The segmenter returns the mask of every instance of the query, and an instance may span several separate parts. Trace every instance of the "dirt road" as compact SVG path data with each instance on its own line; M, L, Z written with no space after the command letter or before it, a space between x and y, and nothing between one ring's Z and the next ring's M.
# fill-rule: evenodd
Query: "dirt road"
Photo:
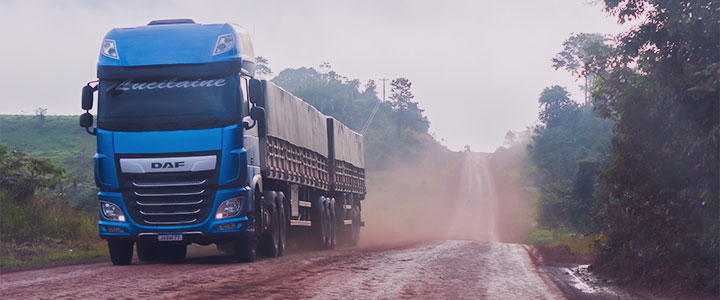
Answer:
M129 266L113 266L109 263L88 264L5 274L0 275L0 295L2 299L58 298L181 298L188 299L235 298L265 298L368 299L562 299L562 295L542 271L533 265L525 245L462 241L444 241L382 248L343 249L326 252L299 253L280 258L263 260L249 264L233 264L228 257L220 255L190 258L183 264L136 264Z
M195 255L181 264L136 264L131 266L113 266L109 263L88 264L14 273L0 274L0 299L51 298L167 298L200 299L223 298L264 299L498 299L562 299L563 295L539 267L535 266L525 245L503 243L501 204L508 202L508 193L496 189L498 181L490 169L488 155L464 155L461 162L448 173L449 182L444 186L424 190L417 187L427 187L428 178L417 177L423 170L413 170L412 174L392 174L392 179L406 179L385 184L381 181L373 186L363 209L369 224L363 233L364 247L320 252L298 253L279 258L262 260L249 264L234 264L229 257L220 255ZM427 242L396 242L409 239Z

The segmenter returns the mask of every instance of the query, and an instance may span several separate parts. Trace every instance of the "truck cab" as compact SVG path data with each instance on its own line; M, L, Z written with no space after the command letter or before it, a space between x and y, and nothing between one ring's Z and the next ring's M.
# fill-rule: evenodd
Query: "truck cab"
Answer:
M88 84L83 90L83 108L87 110L80 120L90 133L97 135L97 153L94 158L95 180L99 190L100 214L99 235L107 240L113 264L130 264L133 243L137 243L140 259L162 256L176 259L185 256L187 242L206 244L240 240L251 231L253 205L251 194L259 175L256 153L248 153L248 149L257 149L257 138L244 138L244 127L249 128L248 86L256 68L250 37L243 28L232 24L197 24L190 20L162 20L150 22L147 26L113 29L104 37L98 61L97 85ZM88 111L93 105L93 90L98 94L97 127L91 128L93 120ZM255 165L247 163L249 156Z

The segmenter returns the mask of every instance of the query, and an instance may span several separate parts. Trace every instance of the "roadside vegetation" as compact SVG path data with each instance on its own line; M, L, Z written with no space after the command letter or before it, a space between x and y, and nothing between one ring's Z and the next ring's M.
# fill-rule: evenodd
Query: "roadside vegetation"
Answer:
M538 229L530 238L541 243L552 244L579 234L594 236L595 269L628 280L650 282L679 281L705 291L716 292L720 289L720 238L719 167L718 150L720 146L720 35L718 3L708 1L604 0L604 8L621 22L640 20L638 26L623 34L613 37L596 34L574 34L563 44L564 48L552 61L555 68L567 70L582 80L588 92L582 105L570 100L570 96L563 87L551 86L542 91L539 98L541 124L535 127L528 151L533 167L531 174L538 189Z
M68 203L67 193L78 190L67 187L68 178L65 169L55 165L48 159L38 159L16 150L9 150L6 144L0 144L0 237L1 242L0 268L5 269L45 263L52 260L85 259L102 255L101 246L96 235L97 219L85 211L82 205Z

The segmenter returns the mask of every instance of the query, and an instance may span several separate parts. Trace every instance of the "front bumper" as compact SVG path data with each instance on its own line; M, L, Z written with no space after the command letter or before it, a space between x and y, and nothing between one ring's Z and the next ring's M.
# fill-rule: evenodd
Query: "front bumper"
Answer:
M124 203L122 193L100 191L98 195L99 200L113 203L119 206L125 215L127 220L123 222L106 220L101 216L99 223L98 221L100 238L107 239L140 240L151 239L157 240L157 235L163 233L183 233L183 241L203 244L216 243L225 241L248 235L252 231L251 221L247 216L247 212L252 211L249 188L244 188L217 190L211 212L207 219L200 223L192 225L170 226L153 226L141 225L133 221ZM236 217L217 220L214 213L222 202L233 197L243 197L244 201L241 213Z

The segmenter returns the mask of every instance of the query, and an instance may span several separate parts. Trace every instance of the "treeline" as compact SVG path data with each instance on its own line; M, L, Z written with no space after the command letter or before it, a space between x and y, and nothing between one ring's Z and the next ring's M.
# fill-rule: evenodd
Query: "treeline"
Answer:
M389 162L399 157L410 158L415 156L429 144L440 147L427 133L430 123L414 98L411 88L413 84L406 78L398 78L390 81L388 98L385 103L378 98L378 87L372 79L363 85L356 79L349 79L331 70L330 65L326 63L321 66L321 71L311 68L285 69L271 80L275 83L319 109L322 113L335 117L354 130L365 134L365 154L368 168L382 168ZM270 70L267 66L263 66L265 70Z
M539 222L546 227L571 226L578 230L592 230L603 235L594 268L630 277L661 280L676 278L708 291L717 292L720 287L720 173L720 93L720 3L710 1L604 0L604 8L620 21L639 20L640 24L629 31L616 37L608 37L597 34L579 34L571 36L564 44L565 48L552 60L554 68L563 68L584 79L588 102L580 106L569 100L565 89L555 86L545 89L540 96L542 126L537 126L530 149L537 182L541 189Z

